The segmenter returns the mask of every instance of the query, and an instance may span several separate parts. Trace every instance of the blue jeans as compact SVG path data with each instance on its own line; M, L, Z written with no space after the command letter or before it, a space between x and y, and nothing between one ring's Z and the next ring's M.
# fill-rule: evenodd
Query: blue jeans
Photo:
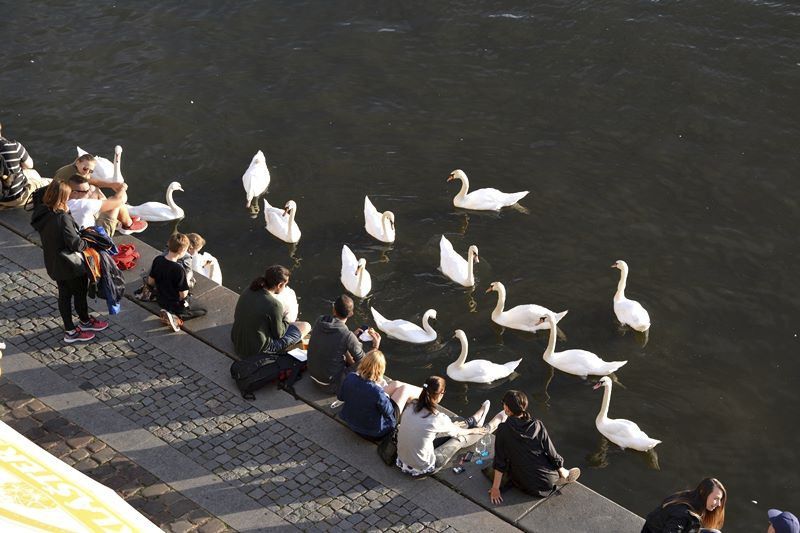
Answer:
M288 347L301 341L301 331L294 325L289 325L283 337L279 339L269 339L263 353L274 354L285 353Z

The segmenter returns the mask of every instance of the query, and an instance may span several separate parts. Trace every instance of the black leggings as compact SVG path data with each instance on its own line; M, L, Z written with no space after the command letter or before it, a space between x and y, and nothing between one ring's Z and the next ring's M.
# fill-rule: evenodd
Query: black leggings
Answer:
M64 324L65 330L70 331L74 330L75 326L72 317L72 301L74 298L74 303L75 309L80 319L85 322L89 321L89 316L87 299L88 279L85 275L70 279L56 281L58 288L58 307Z

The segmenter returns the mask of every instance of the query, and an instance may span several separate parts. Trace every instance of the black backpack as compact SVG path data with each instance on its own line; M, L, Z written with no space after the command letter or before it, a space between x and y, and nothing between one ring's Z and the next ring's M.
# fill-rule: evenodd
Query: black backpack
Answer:
M276 381L278 388L285 390L298 399L293 387L306 367L306 363L302 362L287 354L258 354L232 363L230 370L232 378L236 381L237 386L245 399L252 400L256 398L253 392L262 388L271 382Z

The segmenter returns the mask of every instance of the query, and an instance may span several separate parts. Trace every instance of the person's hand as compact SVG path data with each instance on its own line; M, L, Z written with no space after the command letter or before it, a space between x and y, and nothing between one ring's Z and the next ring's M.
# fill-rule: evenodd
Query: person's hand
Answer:
M488 490L490 499L493 504L499 504L503 501L501 493L499 488L493 486Z
M359 327L354 330L354 334L358 337L362 334L364 330L360 327Z
M127 189L127 184L123 182L124 183L118 183L114 182L116 183L111 183L110 182L109 187L117 193L125 192Z
M373 349L377 349L381 341L381 336L378 332L378 331L371 327L368 329L368 333L373 340Z

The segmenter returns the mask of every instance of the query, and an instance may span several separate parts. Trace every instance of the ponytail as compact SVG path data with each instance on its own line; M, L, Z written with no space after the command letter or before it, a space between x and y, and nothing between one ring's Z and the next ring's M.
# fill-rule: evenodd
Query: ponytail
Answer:
M257 278L252 281L249 287L250 291L254 291L262 290L266 289L266 279L262 276Z
M442 377L436 376L432 376L427 379L423 385L421 394L415 404L414 409L415 412L420 412L423 407L435 415L438 404L436 398L445 391L445 381Z

